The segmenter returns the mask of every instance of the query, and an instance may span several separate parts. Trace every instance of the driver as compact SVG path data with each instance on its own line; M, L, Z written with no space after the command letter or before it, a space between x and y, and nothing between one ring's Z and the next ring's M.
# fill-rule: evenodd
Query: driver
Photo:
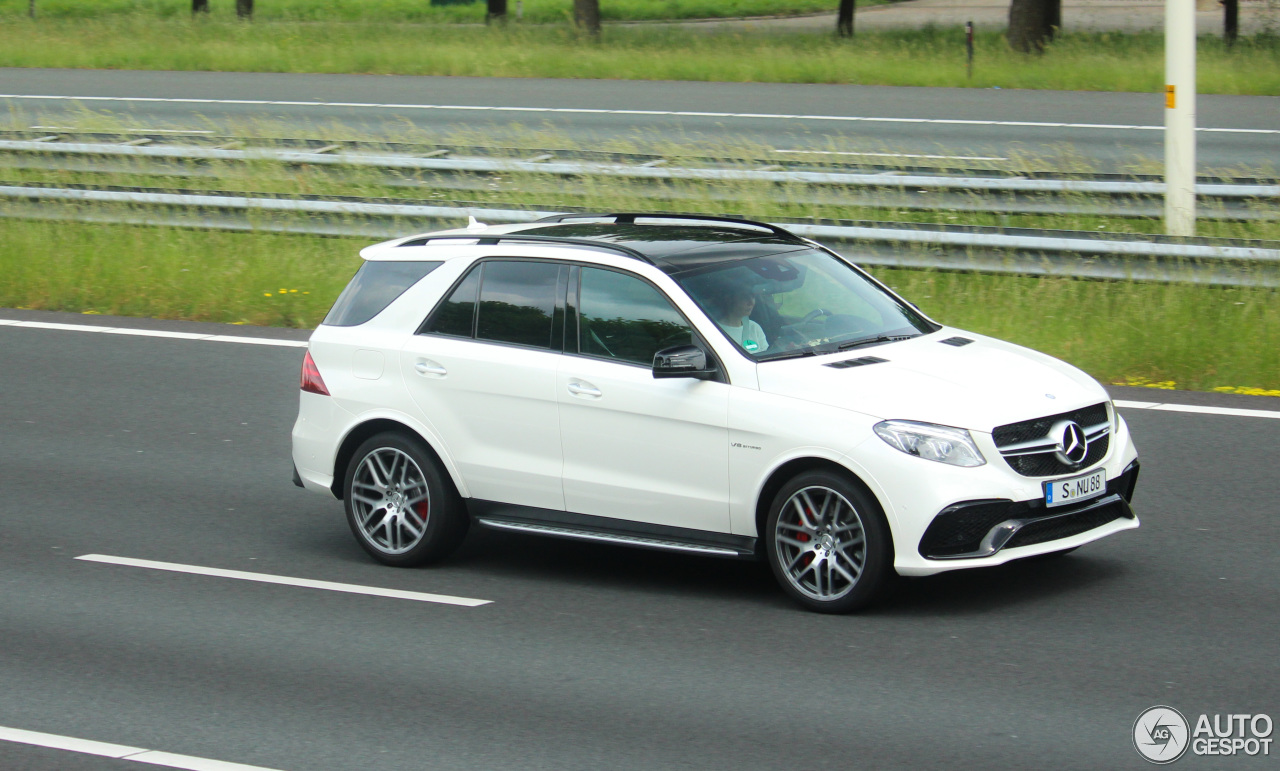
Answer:
M768 349L768 342L761 326L749 317L756 305L756 298L750 287L744 284L735 282L727 282L715 288L712 298L713 318L728 337L739 344L748 352L754 354L762 353Z

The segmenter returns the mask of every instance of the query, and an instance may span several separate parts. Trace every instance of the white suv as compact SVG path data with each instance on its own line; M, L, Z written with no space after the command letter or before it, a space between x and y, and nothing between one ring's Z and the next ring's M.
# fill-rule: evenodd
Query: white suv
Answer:
M342 499L355 537L373 558L390 565L417 565L441 559L457 546L472 523L503 530L709 555L767 559L784 591L807 608L828 612L851 611L871 601L893 573L917 576L1066 551L1139 524L1129 505L1138 473L1137 455L1126 425L1097 381L1063 362L1018 346L939 325L839 254L773 225L716 217L618 214L561 216L531 224L470 227L391 241L362 250L365 262L310 341L293 439L295 483Z

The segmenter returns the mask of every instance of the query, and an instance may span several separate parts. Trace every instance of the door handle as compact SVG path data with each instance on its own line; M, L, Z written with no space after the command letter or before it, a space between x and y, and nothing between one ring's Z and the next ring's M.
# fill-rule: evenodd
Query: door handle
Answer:
M421 375L442 377L446 375L447 371L445 367L434 361L426 359L419 359L414 366L416 371Z
M592 398L598 398L602 396L602 392L590 384L580 381L570 381L568 385L568 390L571 394L579 396L584 396Z

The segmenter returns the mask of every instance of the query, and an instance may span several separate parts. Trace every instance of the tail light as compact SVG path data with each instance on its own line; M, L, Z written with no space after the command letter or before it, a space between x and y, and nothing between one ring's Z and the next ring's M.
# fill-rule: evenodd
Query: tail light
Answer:
M330 394L309 351L305 355L302 366L301 375L301 391L327 396Z

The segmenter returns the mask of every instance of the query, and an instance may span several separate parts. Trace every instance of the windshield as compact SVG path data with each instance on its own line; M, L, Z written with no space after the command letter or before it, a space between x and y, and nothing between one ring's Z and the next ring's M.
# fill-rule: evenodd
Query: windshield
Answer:
M743 259L675 278L735 345L757 361L840 351L929 333L937 329L913 308L896 299L846 263L825 251L805 250L767 256Z

